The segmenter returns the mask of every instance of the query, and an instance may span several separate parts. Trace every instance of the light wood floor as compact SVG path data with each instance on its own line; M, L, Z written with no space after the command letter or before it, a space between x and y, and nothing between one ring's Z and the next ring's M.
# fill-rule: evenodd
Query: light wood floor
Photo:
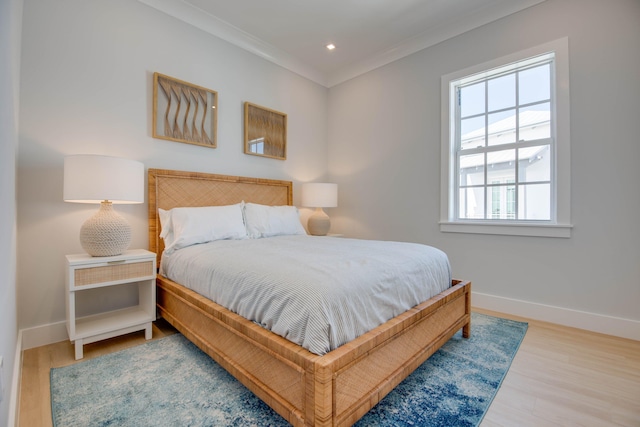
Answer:
M481 310L473 311L529 322L529 329L505 379L480 427L507 426L599 426L640 426L640 342L618 338ZM51 426L49 370L53 367L60 367L75 363L73 347L69 342L62 342L24 351L19 414L19 426L30 427ZM84 346L84 360L146 342L143 331ZM175 332L171 326L160 320L154 324L153 337L157 339Z

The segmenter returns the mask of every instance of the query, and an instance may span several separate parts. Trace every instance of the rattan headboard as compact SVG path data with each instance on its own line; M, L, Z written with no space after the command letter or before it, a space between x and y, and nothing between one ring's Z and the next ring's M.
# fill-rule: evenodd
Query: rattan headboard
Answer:
M149 232L149 250L157 254L157 264L160 265L160 258L164 247L163 242L159 235L161 230L158 212L158 208L167 210L176 207L191 207L225 205L238 203L242 201L270 205L292 205L293 201L292 192L292 181L287 181L231 176L194 172L155 169L148 169Z

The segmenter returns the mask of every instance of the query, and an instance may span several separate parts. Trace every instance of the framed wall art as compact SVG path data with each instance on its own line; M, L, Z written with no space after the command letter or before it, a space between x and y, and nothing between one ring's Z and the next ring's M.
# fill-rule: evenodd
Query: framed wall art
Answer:
M217 109L218 95L216 91L199 86L155 72L153 82L153 125L152 136L156 138L216 148L217 144Z
M272 158L286 160L287 126L287 115L283 113L248 102L244 103L244 153L247 154Z

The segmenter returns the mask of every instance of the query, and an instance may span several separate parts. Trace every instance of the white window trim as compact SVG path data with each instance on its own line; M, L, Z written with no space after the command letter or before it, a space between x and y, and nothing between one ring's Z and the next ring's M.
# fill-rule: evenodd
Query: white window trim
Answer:
M558 237L567 238L571 236L570 207L571 194L570 189L570 108L568 38L563 38L442 76L441 81L441 205L440 231L445 232L548 237ZM450 100L455 99L450 92L450 82L475 74L552 51L555 52L555 85L556 95L555 113L556 137L555 188L556 216L555 221L541 223L529 221L508 222L495 220L489 221L454 220L455 211L453 193L451 186L455 186L455 168L453 162L455 158L455 148L451 141L452 129Z

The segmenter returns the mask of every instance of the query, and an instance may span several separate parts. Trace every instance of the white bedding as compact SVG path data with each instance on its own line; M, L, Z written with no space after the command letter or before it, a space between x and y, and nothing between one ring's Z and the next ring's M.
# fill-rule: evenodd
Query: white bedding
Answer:
M446 255L438 249L421 244L296 235L244 240L221 240L182 248L162 258L160 274L191 289L236 313L255 322L318 355L322 355L348 342L448 288L451 283L450 266Z

